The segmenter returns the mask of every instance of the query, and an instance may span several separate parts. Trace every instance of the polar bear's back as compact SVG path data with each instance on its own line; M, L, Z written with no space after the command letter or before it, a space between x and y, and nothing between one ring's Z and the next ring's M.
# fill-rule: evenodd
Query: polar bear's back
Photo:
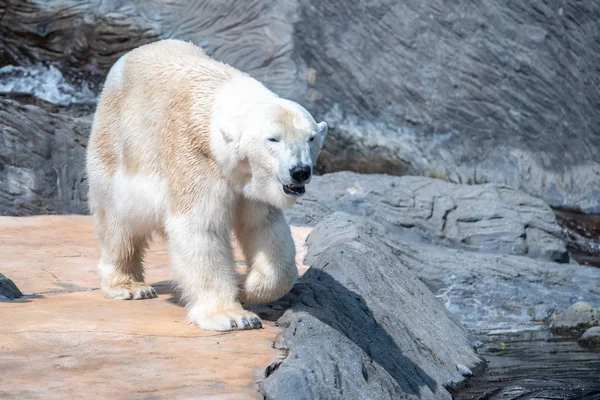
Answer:
M95 115L88 155L88 168L101 169L108 176L120 169L130 174L144 173L164 175L168 162L166 155L177 153L178 149L173 147L181 140L177 136L193 133L196 141L202 147L201 152L208 153L209 116L216 93L220 87L234 76L244 74L230 66L210 58L198 47L190 43L176 40L165 40L137 48L121 57L109 71ZM191 106L196 116L200 113L203 118L192 119Z

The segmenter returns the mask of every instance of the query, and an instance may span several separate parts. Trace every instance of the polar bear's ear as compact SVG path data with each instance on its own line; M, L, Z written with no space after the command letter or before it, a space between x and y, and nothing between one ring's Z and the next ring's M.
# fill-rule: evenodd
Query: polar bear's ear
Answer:
M221 128L219 128L222 135L224 139L227 143L229 143L233 141L233 136L225 129Z
M326 122L324 121L321 122L316 125L318 125L319 133L322 139L326 139L325 138L328 132L328 126Z

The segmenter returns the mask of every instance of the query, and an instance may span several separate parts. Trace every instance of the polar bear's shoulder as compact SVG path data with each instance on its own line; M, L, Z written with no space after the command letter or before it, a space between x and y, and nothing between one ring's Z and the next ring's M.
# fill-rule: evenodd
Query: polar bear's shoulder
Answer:
M182 81L187 83L183 87L193 86L195 81L201 83L205 88L210 87L214 90L227 81L238 76L242 76L246 74L225 63L221 62L210 57L199 47L189 42L167 39L142 46L123 55L113 66L110 71L105 84L105 88L118 90L123 88L123 83L137 82L146 88L149 83L173 89L181 86Z
M169 59L183 57L192 57L209 58L203 50L202 48L193 44L194 43L173 39L166 39L141 46L133 50L129 54L133 57L146 58Z

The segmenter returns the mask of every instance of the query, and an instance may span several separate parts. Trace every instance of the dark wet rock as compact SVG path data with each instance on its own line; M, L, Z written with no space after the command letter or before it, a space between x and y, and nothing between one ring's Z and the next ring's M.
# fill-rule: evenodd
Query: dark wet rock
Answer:
M51 105L46 108L14 99L0 98L0 214L21 215L56 213L87 213L87 186L85 180L85 150L92 116L81 116L75 113L75 108L68 112Z
M551 325L553 330L558 333L564 334L582 332L590 327L600 325L600 310L587 302L579 301L558 314L552 321Z
M600 269L585 267L574 264L562 264L534 260L521 256L479 253L436 245L415 239L411 232L388 228L368 218L336 212L319 223L307 239L309 251L304 264L311 265L319 258L319 249L338 243L338 236L347 241L354 239L377 241L381 246L390 248L395 258L395 265L402 265L420 278L457 318L471 331L486 333L515 332L527 329L539 329L543 327L542 322L548 319L558 310L563 310L579 300L592 301L600 297Z
M319 118L324 118L330 123L330 133L318 165L320 172L351 170L360 172L427 175L464 183L495 182L519 188L555 206L567 206L589 212L600 212L600 165L595 151L599 148L600 94L595 77L599 76L600 44L597 22L600 17L600 3L543 1L505 3L493 0L448 3L438 0L396 2L389 0L350 2L342 7L334 0L312 0L307 2L223 1L216 3L203 0L162 2L136 2L85 0L46 1L38 0L0 0L0 65L52 62L74 79L87 79L97 88L112 63L123 53L142 44L166 37L191 40L205 48L210 55L247 71L283 96L300 102Z
M5 300L11 300L22 297L22 293L21 292L11 279L6 277L0 273L0 301Z
M313 178L305 194L292 209L286 211L287 220L294 225L313 225L336 210L369 217L394 231L409 231L429 241L479 252L524 255L537 259L568 262L569 258L565 240L561 237L561 230L550 207L541 200L519 191L493 184L479 185L460 185L425 177L396 177L384 175L363 175L347 172L341 172Z
M456 400L524 400L522 399L596 400L600 391L600 381L597 376L600 369L600 359L598 353L579 346L575 340L567 340L548 337L548 332L524 332L505 336L496 336L488 339L493 340L493 344L481 346L477 351L487 360L487 368L485 373L470 379L466 387L453 394Z
M275 346L286 351L286 359L268 369L268 376L259 387L266 399L366 398L371 399L401 398L420 399L451 399L448 389L460 382L482 363L471 347L476 342L415 275L406 268L389 247L373 234L358 235L352 225L341 231L332 219L322 221L311 235L308 258L312 266L283 300L289 308L277 323L284 328L277 338ZM344 219L346 215L339 213L331 218Z
M572 255L580 264L589 265L600 267L600 214L594 215L588 215L575 212L571 210L555 209L554 211L557 217L557 221L563 230L563 233L568 242L568 249Z
M586 330L578 341L579 344L584 347L596 348L600 348L600 326L596 326Z

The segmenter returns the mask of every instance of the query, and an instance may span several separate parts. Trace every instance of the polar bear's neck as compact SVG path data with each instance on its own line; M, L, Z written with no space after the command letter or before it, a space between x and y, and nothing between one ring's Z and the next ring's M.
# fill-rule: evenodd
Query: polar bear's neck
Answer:
M249 119L257 110L277 101L279 97L256 80L244 74L245 75L234 75L231 80L226 81L216 94L210 120L210 135L211 149L216 160L221 166L226 175L232 174L231 178L238 181L240 185L248 178L250 173L239 156L237 145L244 127Z

